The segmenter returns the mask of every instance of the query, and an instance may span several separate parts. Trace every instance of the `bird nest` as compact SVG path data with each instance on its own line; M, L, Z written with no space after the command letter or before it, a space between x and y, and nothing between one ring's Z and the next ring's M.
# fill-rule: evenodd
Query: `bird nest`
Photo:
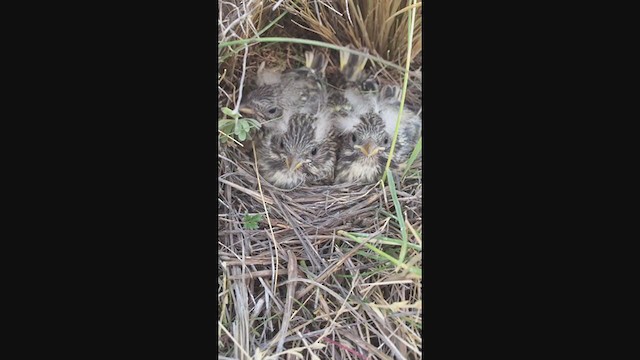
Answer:
M259 175L253 153L250 149L220 145L218 165L219 231L219 292L221 320L233 319L233 330L220 333L219 352L235 358L247 358L254 353L257 359L266 354L279 358L286 352L314 353L321 358L329 358L335 352L354 355L358 358L388 359L393 358L421 359L421 339L418 329L421 323L421 272L411 271L421 268L422 196L421 163L418 158L405 178L397 181L397 189L379 184L359 185L303 186L288 190L276 188ZM409 246L401 265L395 264L365 246L373 246L380 252L402 260L400 246L403 230ZM263 214L262 219L254 230L247 228L244 217L248 214Z
M275 187L259 175L251 143L246 141L242 147L231 140L218 145L218 351L220 359L283 359L287 358L324 359L422 359L422 285L421 281L422 171L420 157L391 184L302 186L287 190ZM403 64L407 52L407 24L409 2L362 2L226 1L221 3L220 42L257 37L277 37L316 40L338 45L353 44L357 48L365 47L397 64ZM297 68L304 63L304 50L320 50L328 54L327 81L338 74L338 52L294 43L269 43L221 46L218 53L218 120L223 119L223 108L236 109L242 102L241 94L246 94L254 88L257 70L263 61L269 67ZM415 34L405 108L414 109L422 100L420 19ZM371 63L369 70L382 84L398 85L404 75L395 69ZM386 17L394 20L384 21L386 32L380 31L380 21ZM333 9L341 4L348 6L344 11Z
M219 165L219 207L221 235L238 236L248 241L249 249L264 242L270 243L273 235L280 245L290 248L303 247L310 245L315 248L325 241L335 239L340 230L351 233L366 234L379 234L391 238L401 238L400 227L397 221L389 221L396 213L389 187L380 183L367 185L357 184L339 184L324 186L301 186L287 190L278 188L268 183L256 170L254 152L226 146L220 149ZM407 176L397 184L395 189L405 222L415 229L422 229L422 184L420 176ZM247 214L263 214L259 229L249 230L244 228L243 217ZM412 172L420 172L421 162L417 160L411 168ZM318 255L311 253L303 257Z

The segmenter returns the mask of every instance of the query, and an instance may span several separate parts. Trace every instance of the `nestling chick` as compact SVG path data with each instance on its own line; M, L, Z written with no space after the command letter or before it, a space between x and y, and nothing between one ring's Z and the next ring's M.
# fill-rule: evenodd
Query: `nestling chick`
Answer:
M334 113L334 117L346 117L351 115L357 118L368 111L372 105L378 88L377 82L373 79L368 77L364 70L367 60L364 56L353 54L347 51L340 50L340 77L336 78L335 86L330 88L329 93L328 106ZM365 48L360 50L365 53L369 51ZM349 44L348 48L353 49Z
M275 132L267 133L257 150L259 170L262 175L272 184L278 187L288 189L304 184L328 184L333 181L334 169L336 158L336 143L328 114L320 113L316 116L302 113L295 113L289 120L287 131L283 133Z
M305 66L300 68L288 71L279 75L275 73L262 69L257 82L263 84L245 96L239 110L243 116L256 119L267 128L279 128L283 130L287 128L287 124L276 124L282 120L287 121L283 114L287 112L305 113L314 114L326 105L326 83L324 73L328 60L323 54L315 52L307 52Z
M340 72L343 76L343 80L348 84L361 84L366 78L366 74L364 70L368 59L366 57L342 50L339 51L340 58ZM361 52L368 53L368 49L362 47ZM346 47L353 50L355 48L351 45L347 45Z
M361 116L358 125L350 132L341 134L340 149L336 166L336 183L354 182L357 183L372 183L380 180L381 176L386 164L391 143L391 135L386 131L384 122L378 114L371 112ZM395 162L392 162L392 167L395 167Z
M259 66L256 76L256 85L259 87L267 85L273 85L278 83L281 81L282 73L283 69L279 68L265 68L265 62L262 62Z
M409 109L405 105L400 122L398 137L393 155L393 159L396 163L401 164L407 160L413 151L417 142L421 135L422 125L422 120L420 116ZM401 89L397 86L384 85L381 89L378 95L376 105L376 111L380 116L385 124L386 131L393 136L398 118L400 107L400 103Z
M388 160L399 112L399 106L400 88L395 86L383 86L367 113L361 115L356 112L363 112L365 107L353 111L347 116L340 118L337 126L341 132L341 142L336 169L336 182L347 182L372 183L379 180ZM421 134L421 117L404 107L397 140L390 166L392 170L398 169L410 156Z

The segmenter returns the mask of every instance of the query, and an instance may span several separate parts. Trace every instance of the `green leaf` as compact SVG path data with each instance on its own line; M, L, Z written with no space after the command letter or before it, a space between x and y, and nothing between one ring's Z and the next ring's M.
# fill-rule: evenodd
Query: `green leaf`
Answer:
M224 119L220 120L219 119L218 128L218 129L228 134L232 133L232 132L234 128L235 120Z
M242 127L245 131L246 132L248 132L250 130L251 126L247 121L241 120L240 119L240 123Z
M253 127L258 128L262 127L261 126L260 122L254 119L250 118L243 118L243 120L244 120L248 123Z
M247 136L247 133L243 131L243 132L238 133L237 136L238 134L238 139L241 141L245 141Z
M235 118L239 117L239 114L232 112L234 111L226 107L224 107L221 109L224 114L233 118Z
M243 225L245 229L250 230L254 230L258 228L259 223L262 219L262 215L260 214L253 215L245 214L244 218L243 219Z

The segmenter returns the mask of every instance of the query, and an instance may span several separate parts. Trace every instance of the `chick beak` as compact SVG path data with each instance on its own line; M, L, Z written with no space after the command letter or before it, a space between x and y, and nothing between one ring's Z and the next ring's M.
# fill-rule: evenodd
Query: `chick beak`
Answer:
M384 149L384 148L376 146L372 141L367 141L363 146L359 147L358 147L363 154L368 157L371 157L376 155L380 150Z
M290 172L296 171L298 169L302 166L304 162L294 156L288 156L285 160L288 168Z
M255 115L256 113L254 110L248 107L241 107L237 110L245 117L251 117Z

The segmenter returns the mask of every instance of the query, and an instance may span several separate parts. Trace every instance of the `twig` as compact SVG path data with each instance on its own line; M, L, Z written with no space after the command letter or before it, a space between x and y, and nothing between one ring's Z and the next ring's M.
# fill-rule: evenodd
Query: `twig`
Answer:
M275 11L282 3L283 1L284 3L284 0L280 0L275 4L274 5L272 8L272 11Z
M246 68L247 58L249 50L247 45L245 43L245 52L243 58L243 64L241 77L240 82L240 86L238 92L238 99L236 103L236 105L234 109L234 113L238 113L238 110L240 106L242 97L242 93L243 89L245 76L246 72Z
M278 245L276 241L273 229L268 210L266 204L261 184L260 177L258 169L256 151L255 147L255 143L252 142L253 151L254 155L254 161L256 176L258 187L268 223L270 231L271 236L276 254L278 254ZM272 279L273 283L273 291L275 294L277 287L277 277L274 272ZM279 268L279 256L276 255L271 259L275 258L275 263L276 264L272 265L274 270Z

